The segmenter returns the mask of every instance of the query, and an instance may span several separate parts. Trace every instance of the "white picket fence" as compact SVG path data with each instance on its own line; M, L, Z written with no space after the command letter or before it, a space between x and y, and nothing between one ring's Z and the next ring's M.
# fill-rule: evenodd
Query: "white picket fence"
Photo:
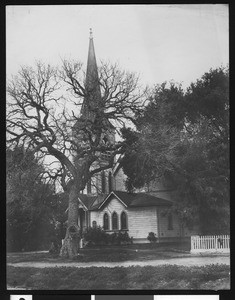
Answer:
M191 236L191 253L213 252L218 252L229 253L230 251L230 236L228 235L217 235L215 236Z

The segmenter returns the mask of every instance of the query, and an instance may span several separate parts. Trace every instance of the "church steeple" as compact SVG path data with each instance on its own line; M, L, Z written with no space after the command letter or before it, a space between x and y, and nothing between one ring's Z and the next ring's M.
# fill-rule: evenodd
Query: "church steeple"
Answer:
M87 117L93 119L94 115L94 109L98 107L101 99L101 93L100 89L98 71L95 53L95 51L93 39L92 29L90 28L89 48L88 51L87 69L85 82L86 96L83 103L81 113L83 117Z

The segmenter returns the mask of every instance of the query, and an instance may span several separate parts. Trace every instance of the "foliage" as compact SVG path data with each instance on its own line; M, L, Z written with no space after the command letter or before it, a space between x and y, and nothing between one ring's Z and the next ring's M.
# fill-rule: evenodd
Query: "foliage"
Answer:
M25 268L8 266L7 281L11 287L15 281L18 286L40 290L93 290L97 289L108 290L127 290L131 289L138 290L149 289L153 290L158 289L213 289L230 289L230 269L228 265L220 265L212 265L201 267L194 266L188 267L173 265L164 265L155 267L149 266L141 267L137 266L127 267L116 267L112 268L106 267L101 267L77 268L73 267L39 268Z
M150 243L155 243L157 240L156 234L153 232L149 232L148 237L147 235L147 239L148 239Z
M51 211L52 215L52 221L54 225L55 231L55 236L56 240L53 241L56 242L60 241L65 238L66 231L67 225L67 215L66 211L68 207L68 193L64 192L66 193L58 193L54 195L51 197L50 206Z
M48 246L51 236L53 233L53 226L50 221L51 212L49 208L51 197L53 197L53 190L52 186L43 182L40 176L42 173L43 169L31 151L27 151L21 147L17 147L12 150L8 149L6 153L7 165L7 249L10 251L33 250L41 249Z
M49 253L52 254L59 254L61 246L61 242L59 243L57 239L56 241L52 241L51 245L49 249Z
M120 232L115 232L109 235L108 242L109 243L115 245L127 244L131 244L132 243L132 239L130 238L128 233L127 232L123 232L119 231Z
M125 183L128 191L131 192L136 188L139 188L149 183L154 179L156 175L154 162L151 157L147 157L145 152L142 149L142 145L138 142L140 139L140 135L132 129L128 128L121 129L122 135L126 142L126 147L125 154L122 159L121 164L123 168L124 172L127 176L127 179Z
M180 85L173 83L160 85L156 87L143 114L137 115L137 132L130 131L124 131L123 136L126 141L127 149L122 163L124 172L128 177L127 186L130 191L145 186L149 187L153 181L162 181L166 188L174 189L177 203L173 209L178 213L183 224L189 226L200 224L202 234L223 234L229 232L229 79L228 68L217 68L206 73L184 92Z
M91 227L87 228L83 234L83 236L85 240L88 244L89 245L95 244L96 245L103 244L107 243L108 235L100 226L96 226L98 227Z
M125 129L122 131L122 135L126 142L127 147L122 163L123 169L128 178L126 183L128 191L132 191L136 188L139 188L145 185L149 185L152 181L165 175L173 167L167 162L172 160L175 156L175 151L179 144L180 136L181 138L180 131L183 125L181 120L184 116L184 111L178 107L183 105L184 101L182 88L171 82L169 87L164 83L154 88L153 96L149 99L149 103L142 114L137 115L137 132L129 129Z
M120 232L122 231L112 233L108 233L105 231L99 226L93 228L91 227L87 228L84 233L83 236L88 246L93 245L101 245L108 244L115 245L126 244L130 244L132 241L127 232Z

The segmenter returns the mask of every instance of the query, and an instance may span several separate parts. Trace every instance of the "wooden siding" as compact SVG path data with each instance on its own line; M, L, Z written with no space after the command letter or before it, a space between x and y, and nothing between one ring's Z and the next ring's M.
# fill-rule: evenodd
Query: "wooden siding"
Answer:
M100 224L99 219L99 211L90 211L90 224L89 224L92 228L92 222L95 221L97 222L97 226L99 226L103 227L103 224Z
M122 211L126 212L127 216L128 232L129 236L134 239L142 239L142 242L148 242L147 237L149 232L154 232L158 238L159 237L163 239L170 238L185 237L189 236L198 232L198 228L194 228L192 231L186 228L182 229L180 225L179 219L176 214L172 213L173 221L173 229L171 230L168 229L168 217L166 213L164 216L165 209L162 207L144 207L128 208L122 203L117 199L114 196L101 211L90 211L90 226L92 226L92 222L96 221L98 226L103 227L103 219L104 213L107 213L109 217L109 230L112 231L111 220L112 213L115 211L118 215L118 228L120 231L120 219Z
M118 199L115 198L111 199L107 206L104 207L103 210L99 211L91 211L91 225L93 220L97 221L97 225L103 227L103 219L104 213L107 213L109 217L109 226L110 230L112 230L111 221L111 217L113 212L115 211L118 215L118 229L120 229L120 218L122 211L125 211L127 214L127 219L128 217L128 212L126 208Z
M111 217L114 210L118 215L118 229L120 229L120 218L122 211L126 212L127 216L128 232L130 237L132 237L135 239L146 239L149 232L155 232L157 235L157 216L156 207L142 207L127 209L124 204L122 204L118 199L114 198L110 200L107 206L105 206L103 210L99 212L91 212L91 225L93 220L95 220L99 226L103 227L103 216L106 212L109 216L109 227L112 231L111 224Z
M149 232L153 232L157 234L157 212L156 207L140 207L136 208L130 208L128 212L128 220L129 236L134 238L135 239L146 239L148 235Z
M158 208L159 224L159 234L160 238L171 237L185 237L190 236L194 234L198 234L199 230L198 227L195 226L194 228L190 229L186 227L182 228L180 225L180 221L178 216L174 213L172 213L173 225L173 229L169 230L168 227L168 217L167 212L165 215L164 212L166 212L166 209L162 208Z
M180 236L181 232L179 221L179 220L175 214L173 213L172 212L172 217L173 229L169 230L168 227L168 214L166 213L164 208L160 208L158 209L159 223L159 237L175 237Z

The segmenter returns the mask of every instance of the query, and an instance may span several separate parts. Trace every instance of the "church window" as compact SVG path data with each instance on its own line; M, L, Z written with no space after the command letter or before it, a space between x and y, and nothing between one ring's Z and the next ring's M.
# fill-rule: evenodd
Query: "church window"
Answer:
M168 230L173 230L173 218L171 212L168 216Z
M116 212L115 211L112 215L112 230L117 230L118 228L118 216Z
M103 217L103 226L104 230L109 230L109 217L107 213L105 213Z
M106 190L105 186L106 188L106 182L105 173L106 172L102 171L101 176L101 187L102 193L105 193Z
M112 184L112 174L113 173L109 172L109 179L108 177L109 181L109 191L110 193L113 189Z
M127 214L124 212L122 212L121 215L121 229L127 229Z
M87 192L88 194L91 193L91 179L89 179L87 185Z

